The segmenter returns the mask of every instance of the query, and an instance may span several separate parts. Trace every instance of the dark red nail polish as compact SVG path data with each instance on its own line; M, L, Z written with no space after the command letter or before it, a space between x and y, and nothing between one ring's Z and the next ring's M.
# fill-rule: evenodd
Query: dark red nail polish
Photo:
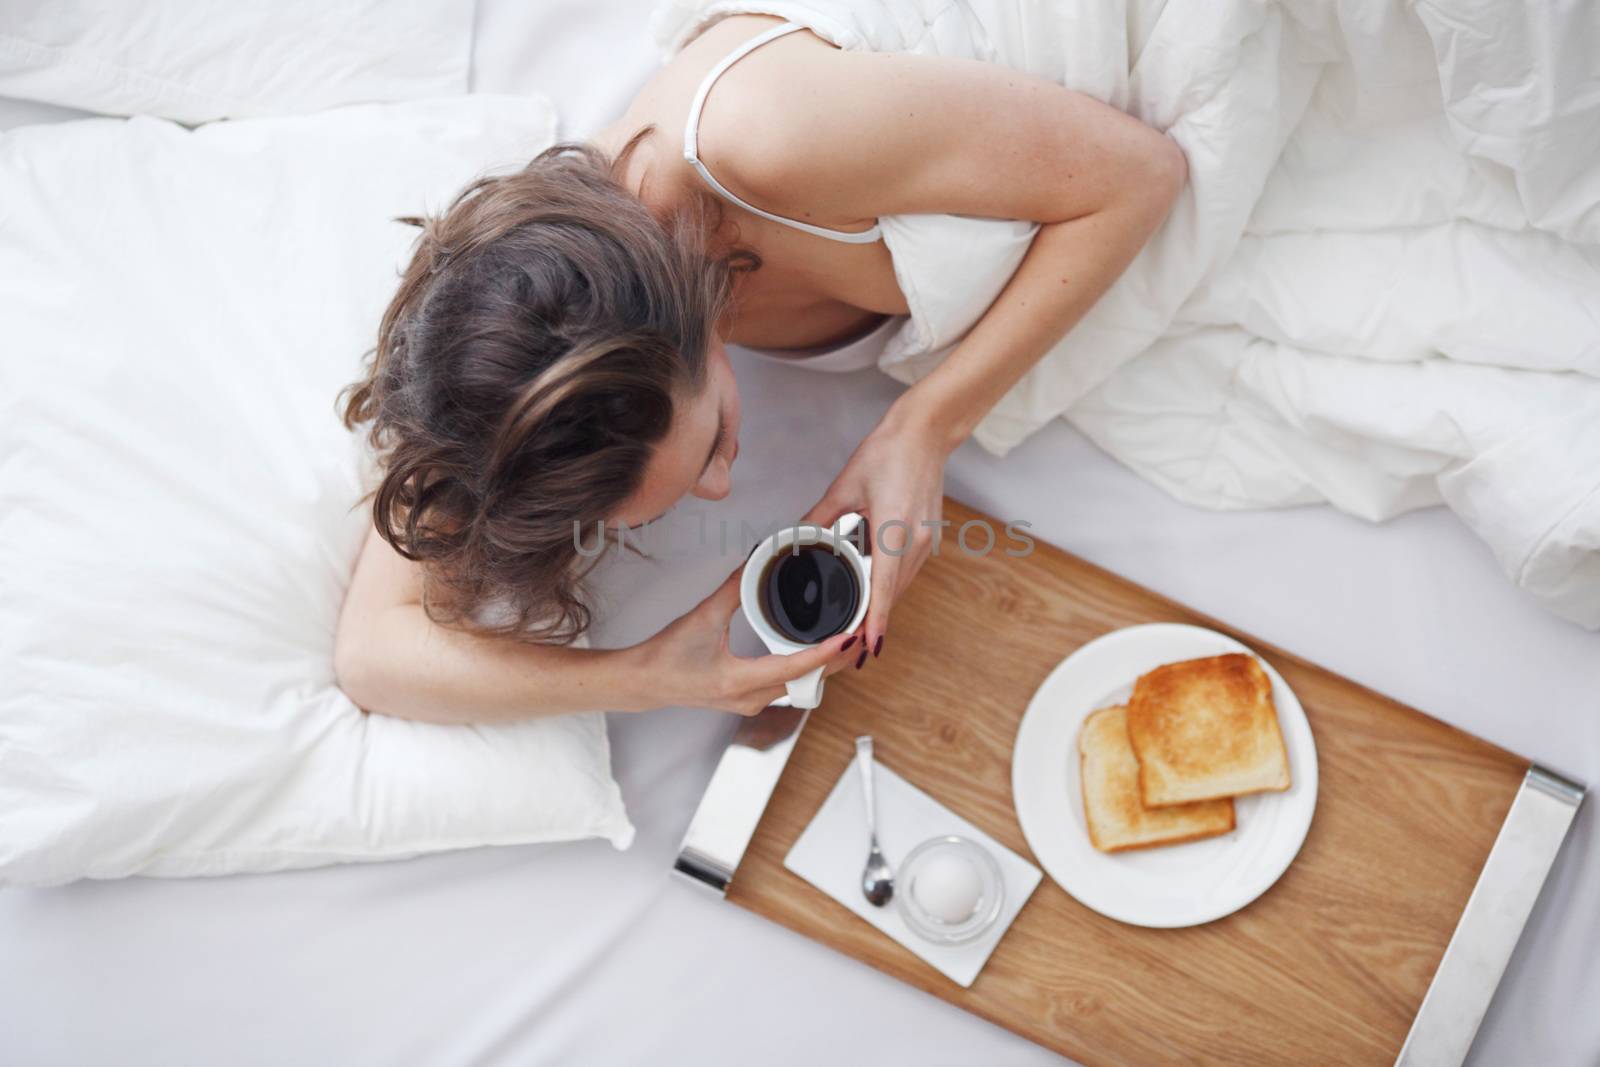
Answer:
M873 649L873 653L874 657L880 656L884 641L885 635L880 634Z
M841 645L840 652L847 650L853 646L857 639L857 636L852 635Z
M862 668L868 656L868 650L863 646L855 665L858 670Z

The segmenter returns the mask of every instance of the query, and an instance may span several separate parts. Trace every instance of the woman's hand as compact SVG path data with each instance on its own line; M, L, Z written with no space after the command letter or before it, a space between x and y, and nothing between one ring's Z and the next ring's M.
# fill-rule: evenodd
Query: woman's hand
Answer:
M871 539L872 568L870 601L862 632L865 643L857 663L859 667L867 651L879 655L894 603L925 562L942 531L943 482L945 461L962 436L916 404L916 389L903 395L859 446L828 490L802 521L827 526L851 510L865 515Z
M824 666L829 674L847 665L844 651L859 642L854 635L841 634L792 655L772 654L754 658L739 657L730 651L728 636L732 616L739 606L741 566L708 599L632 650L632 669L641 686L637 709L676 705L710 708L750 716L758 713L786 693L785 683Z

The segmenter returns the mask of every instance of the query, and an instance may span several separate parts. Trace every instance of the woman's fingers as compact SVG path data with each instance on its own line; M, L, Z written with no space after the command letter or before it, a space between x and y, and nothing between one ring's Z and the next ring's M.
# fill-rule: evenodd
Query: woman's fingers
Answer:
M822 666L826 677L850 666L861 643L859 638L851 639L851 635L841 634L817 646L793 655L774 654L751 662L753 666L773 672L755 679L754 689L740 703L740 714L753 715L786 695L788 688L782 683L796 679Z
M797 679L821 667L827 666L839 653L849 639L849 635L840 634L793 654L771 654L748 661L749 688L777 685Z
M931 554L931 538L923 531L906 534L903 544L879 545L873 556L870 604L864 627L864 638L871 653L875 656L881 654L883 640L887 630L890 614L900 593L908 586Z
M733 571L717 589L702 602L702 606L709 611L720 621L731 621L732 616L740 605L741 583L743 566Z
M899 577L905 556L884 551L880 545L879 550L872 556L871 592L864 630L864 638L867 650L875 654L880 653L894 599L899 589Z
M857 649L861 644L859 640L852 647L844 650L829 661L824 671L824 677L830 676L851 666L857 654Z
M830 526L841 516L852 508L851 498L842 488L837 480L799 521L800 525L811 524L819 526Z

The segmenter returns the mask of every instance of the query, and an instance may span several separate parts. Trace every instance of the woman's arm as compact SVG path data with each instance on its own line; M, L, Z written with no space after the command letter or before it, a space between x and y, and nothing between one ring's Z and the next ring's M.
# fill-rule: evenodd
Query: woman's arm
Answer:
M757 205L823 225L846 227L888 214L945 213L1057 223L1141 199L1160 218L1181 189L1187 168L1181 151L1170 138L1116 108L1052 82L993 63L908 54L847 52L798 39L799 48L785 49L783 40L761 51L772 54L714 107L701 130L701 154L724 182Z
M338 623L334 664L341 689L364 710L431 722L452 723L504 721L587 710L635 711L678 704L754 714L784 693L784 682L835 661L843 636L800 654L746 659L733 655L727 645L728 624L738 605L737 572L708 599L645 643L618 650L595 650L533 644L457 631L432 622L421 605L421 566L400 556L372 530L368 533Z
M901 555L885 555L875 566L872 607L864 632L870 647L877 648L895 597L926 557L941 510L943 461L1011 387L1076 324L1119 276L1167 215L1185 181L1186 160L1174 141L1114 108L1050 82L990 64L964 60L795 48L776 53L740 98L719 129L742 123L739 145L727 144L725 168L737 190L767 209L830 225L849 226L878 216L905 213L947 213L1030 220L1042 225L1020 267L979 322L940 366L902 395L807 518L825 522L849 509L865 510L877 526L889 519L905 520L916 533Z

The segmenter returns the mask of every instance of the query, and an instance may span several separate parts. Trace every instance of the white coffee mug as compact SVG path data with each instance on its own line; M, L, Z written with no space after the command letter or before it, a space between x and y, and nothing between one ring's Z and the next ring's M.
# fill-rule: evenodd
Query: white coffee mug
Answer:
M791 551L796 545L827 544L852 567L860 587L860 596L856 610L843 632L855 630L866 616L870 597L871 559L861 553L849 537L863 521L861 514L849 513L840 517L831 528L804 524L781 530L760 543L752 552L741 575L741 601L744 613L754 631L772 653L790 655L815 646L796 643L777 631L765 616L761 604L761 579L769 562L782 552ZM802 709L815 709L822 698L824 668L819 668L785 684L789 695L774 701L774 706L787 706Z

